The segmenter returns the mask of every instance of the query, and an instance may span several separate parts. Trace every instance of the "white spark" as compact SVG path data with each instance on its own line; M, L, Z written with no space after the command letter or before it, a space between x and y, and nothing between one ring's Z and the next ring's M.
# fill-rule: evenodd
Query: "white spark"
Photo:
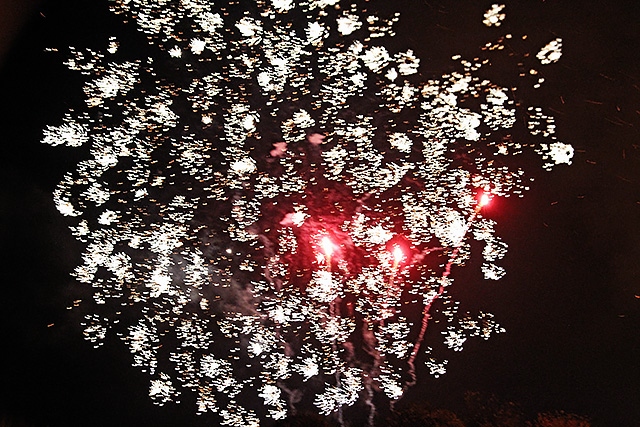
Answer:
M190 45L191 49L191 52L197 55L200 55L204 50L206 46L206 41L196 38L191 41Z
M557 62L561 58L562 54L562 38L556 38L543 47L536 55L536 58L540 60L541 64L545 65L548 64Z
M574 153L574 149L571 145L560 142L554 142L550 144L540 144L540 148L536 150L542 157L545 162L546 163L542 166L549 171L553 166L564 163L565 164L571 164Z
M492 25L497 27L501 25L506 16L507 15L501 12L505 9L505 4L493 4L490 9L485 12L484 17L483 23L487 26L491 27Z

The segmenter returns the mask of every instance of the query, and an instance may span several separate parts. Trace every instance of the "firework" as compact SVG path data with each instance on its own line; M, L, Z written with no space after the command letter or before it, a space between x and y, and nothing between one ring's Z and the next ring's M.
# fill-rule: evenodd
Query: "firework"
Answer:
M98 347L108 334L117 334L132 353L134 364L150 374L149 398L162 406L187 391L197 394L197 413L217 413L223 426L257 425L265 417L279 419L307 404L342 421L342 409L363 402L374 422L373 396L384 395L395 402L416 382L416 362L423 361L435 377L444 373L446 364L421 350L429 320L437 310L447 325L442 343L458 351L469 337L484 337L503 331L490 314L461 313L449 294L455 266L462 266L481 244L482 271L486 279L498 279L506 273L499 264L508 246L495 235L494 222L482 215L491 198L522 194L527 188L523 170L510 165L510 157L529 151L541 153L545 168L572 161L572 147L555 139L553 119L538 106L525 111L530 134L543 142L517 142L507 137L519 114L510 89L479 77L486 60L452 57L457 70L425 79L419 72L420 61L412 50L394 51L384 43L394 37L399 14L379 15L356 5L341 8L337 0L264 1L220 7L203 0L115 0L111 8L147 36L149 44L141 57L129 57L117 37L108 39L103 52L70 48L67 66L85 75L85 105L44 130L43 143L89 148L89 157L64 176L53 195L57 208L68 219L72 233L84 244L83 263L73 271L78 283L91 289L92 299L78 304L85 313L84 336ZM542 65L559 60L562 42L557 39L538 51ZM499 26L505 18L504 5L494 5L484 14L486 26ZM486 52L500 49L505 37L487 45Z

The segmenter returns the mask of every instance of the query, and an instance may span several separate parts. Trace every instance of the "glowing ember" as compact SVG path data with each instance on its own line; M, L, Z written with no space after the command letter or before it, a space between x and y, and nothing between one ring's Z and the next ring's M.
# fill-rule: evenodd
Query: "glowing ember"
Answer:
M325 255L330 258L332 254L334 249L334 245L330 238L328 236L324 236L321 241L321 245L323 249Z
M483 193L480 197L479 203L479 207L483 207L489 204L491 200L490 197L487 193Z
M404 258L404 254L402 248L399 247L401 246L396 245L393 250L394 264L397 268L397 266Z
M159 405L176 400L181 392L195 393L198 413L212 413L223 426L258 426L262 418L282 419L296 406L312 405L342 422L343 412L363 398L373 423L379 397L399 400L416 380L416 362L425 363L434 376L444 375L446 364L422 346L429 317L439 316L443 344L460 351L468 339L504 332L490 314L463 312L447 291L454 283L454 268L462 267L472 254L483 258L481 269L486 279L497 280L506 273L499 264L508 247L494 234L495 222L481 215L491 198L485 193L477 200L477 188L490 189L491 197L521 195L528 187L524 172L509 160L529 149L542 155L545 169L572 161L573 147L556 140L554 119L539 105L522 111L512 97L514 90L489 80L483 68L502 42L486 45L487 59L453 56L449 73L426 76L420 74L420 60L412 50L396 51L389 42L400 15L378 16L369 2L339 7L338 0L291 1L227 2L218 7L205 0L113 0L110 8L137 26L151 44L124 49L124 39L109 38L102 51L71 48L66 64L84 76L85 102L43 131L43 143L73 147L88 146L88 157L63 176L52 197L85 251L73 274L93 297L73 304L82 313L83 335L98 347L110 334L119 337L132 353L132 363L150 375L149 397ZM513 59L551 64L562 56L559 39L536 51ZM485 25L496 27L504 22L503 5L493 5L485 14ZM524 123L535 142L510 140L512 129ZM140 58L125 60L126 52L140 52ZM409 244L392 246L399 235Z

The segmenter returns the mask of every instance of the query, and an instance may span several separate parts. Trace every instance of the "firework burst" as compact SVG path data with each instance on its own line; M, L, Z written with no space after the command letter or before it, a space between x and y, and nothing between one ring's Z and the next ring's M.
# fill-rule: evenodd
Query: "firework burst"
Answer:
M88 146L90 156L62 178L53 196L59 211L69 219L71 231L84 245L83 262L73 273L79 283L91 289L92 300L83 301L85 338L99 346L108 334L117 334L133 354L133 364L150 374L149 397L160 406L188 391L196 393L198 413L213 412L228 426L258 425L264 417L279 419L308 403L342 421L344 407L367 404L371 425L375 416L374 397L384 395L395 402L416 382L416 362L423 362L435 377L444 373L446 362L424 354L423 338L437 301L444 321L443 344L459 352L468 338L504 331L488 313L462 313L447 291L454 283L453 266L463 266L480 244L484 278L498 280L506 273L499 263L508 248L494 232L495 222L482 215L491 198L521 194L527 188L523 170L510 165L512 156L528 151L541 153L545 168L572 161L572 147L555 139L553 118L537 106L524 111L517 108L510 89L479 77L488 60L451 58L456 70L426 79L419 72L420 61L411 49L394 51L385 43L393 38L399 14L382 15L354 5L340 7L338 0L266 1L218 6L204 0L115 0L111 8L147 36L149 45L139 58L127 57L117 37L109 38L103 52L71 48L66 65L84 75L85 108L68 112L58 125L45 128L43 142L54 145ZM523 112L531 135L542 139L539 143L514 141L508 135ZM559 38L541 49L537 57L543 65L557 61L562 52ZM487 27L503 23L503 5L495 5L484 14ZM486 54L503 46L506 37L486 45Z

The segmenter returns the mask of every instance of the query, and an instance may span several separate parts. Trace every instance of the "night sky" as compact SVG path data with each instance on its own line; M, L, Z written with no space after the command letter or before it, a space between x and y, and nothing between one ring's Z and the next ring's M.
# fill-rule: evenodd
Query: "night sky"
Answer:
M496 199L485 214L498 222L497 233L510 247L503 264L508 274L497 282L482 281L471 274L459 297L494 314L507 331L488 340L470 341L461 353L448 353L447 374L437 379L422 374L417 386L403 399L409 402L426 402L462 413L464 391L476 391L519 403L530 419L538 412L561 410L591 417L594 426L638 426L640 421L640 5L634 0L607 1L531 0L505 3L508 25L532 30L540 40L563 39L563 56L557 64L542 67L546 81L542 88L526 94L555 113L558 139L573 145L576 151L572 166L561 165L546 173L532 156L527 171L536 179L523 198ZM7 1L0 13L15 15L3 29L4 56L0 60L2 141L0 201L0 240L2 244L0 393L0 415L36 426L148 426L207 425L206 418L194 416L193 402L185 398L182 405L153 406L147 395L148 378L130 365L130 353L114 338L97 351L84 339L74 313L66 309L78 295L71 272L80 261L81 249L52 202L52 191L64 173L86 154L80 149L46 146L40 142L44 126L58 122L71 104L82 97L81 80L62 65L63 55L43 52L45 47L88 46L106 40L114 27L123 32L134 32L109 13L105 1L61 0L21 7ZM483 27L480 17L491 1L393 2L401 12L402 41L422 58L421 71L425 76L441 74L451 54L478 51L478 43L504 31Z

